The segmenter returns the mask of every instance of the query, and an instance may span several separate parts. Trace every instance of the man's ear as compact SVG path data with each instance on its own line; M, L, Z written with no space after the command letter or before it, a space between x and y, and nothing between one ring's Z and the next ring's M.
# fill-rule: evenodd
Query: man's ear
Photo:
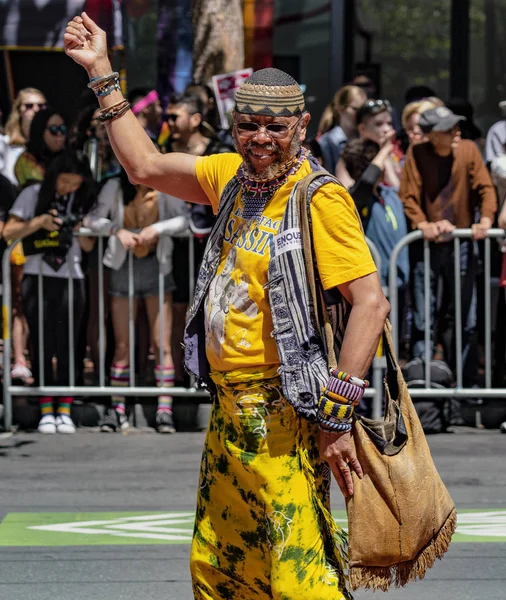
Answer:
M202 122L203 119L201 114L200 113L196 113L190 116L190 123L193 128L198 128Z
M307 112L301 117L301 121L300 140L303 141L307 138L306 137L307 127L310 121L311 117L309 113Z

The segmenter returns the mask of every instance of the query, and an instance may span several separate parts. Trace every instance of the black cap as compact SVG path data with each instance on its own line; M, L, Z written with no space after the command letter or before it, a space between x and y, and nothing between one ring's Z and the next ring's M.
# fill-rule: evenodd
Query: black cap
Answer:
M452 129L458 122L466 120L466 117L454 114L448 107L439 106L425 111L420 115L419 125L423 133L429 133L433 131L438 132L446 132Z

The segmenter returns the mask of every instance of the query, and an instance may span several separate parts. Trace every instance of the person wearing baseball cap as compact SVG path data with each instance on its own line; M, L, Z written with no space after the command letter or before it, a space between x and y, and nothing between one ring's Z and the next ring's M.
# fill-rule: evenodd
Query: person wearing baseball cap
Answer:
M448 132L454 129L462 121L466 120L466 117L454 114L451 110L443 106L436 106L438 107L431 108L423 112L420 117L419 125L423 133L427 134L433 132Z
M475 240L483 239L492 225L497 208L496 193L487 169L476 144L470 140L461 139L459 124L466 118L456 114L446 107L434 107L421 114L419 124L428 140L411 146L407 154L399 192L406 214L413 228L422 230L424 239L434 243L430 253L431 283L431 357L434 344L441 340L445 349L445 357L452 367L456 365L455 348L455 330L453 319L445 318L446 313L452 316L455 299L454 264L454 244L448 235L456 228L472 228L472 238L461 239L460 249L462 314L462 345L464 361L463 375L465 388L475 383L476 365L473 355L475 344L476 314L476 283L477 261ZM413 280L414 325L413 330L413 357L425 356L424 267L423 248L412 246L414 259ZM441 315L436 314L437 285L441 278L443 282L443 297L448 298ZM434 324L442 322L437 338Z

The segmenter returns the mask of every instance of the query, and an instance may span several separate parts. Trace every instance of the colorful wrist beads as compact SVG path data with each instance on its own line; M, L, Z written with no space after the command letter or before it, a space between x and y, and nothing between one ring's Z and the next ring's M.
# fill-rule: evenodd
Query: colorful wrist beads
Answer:
M110 94L114 91L121 91L119 80L119 76L118 72L113 72L109 74L101 77L96 78L92 78L88 84L88 87L93 90L97 97L102 97L106 96Z
M331 370L331 375L326 387L323 390L319 401L318 414L320 428L329 431L339 433L351 431L354 411L354 407L359 404L360 400L369 384L369 382L350 375L341 371Z

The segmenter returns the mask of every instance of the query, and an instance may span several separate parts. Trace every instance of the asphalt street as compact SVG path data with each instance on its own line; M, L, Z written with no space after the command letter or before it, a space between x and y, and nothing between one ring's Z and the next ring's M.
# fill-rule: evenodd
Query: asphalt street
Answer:
M44 436L26 433L0 436L0 600L139 600L192 600L188 560L199 463L204 434L190 433L162 436L146 431L107 435L80 429L74 436ZM454 433L430 437L429 441L436 464L459 509L459 532L447 556L432 569L425 580L386 594L356 593L357 600L386 597L393 600L433 600L437 598L455 598L459 600L506 600L506 436L495 431L459 429ZM333 509L338 511L345 506L336 487L333 493Z

